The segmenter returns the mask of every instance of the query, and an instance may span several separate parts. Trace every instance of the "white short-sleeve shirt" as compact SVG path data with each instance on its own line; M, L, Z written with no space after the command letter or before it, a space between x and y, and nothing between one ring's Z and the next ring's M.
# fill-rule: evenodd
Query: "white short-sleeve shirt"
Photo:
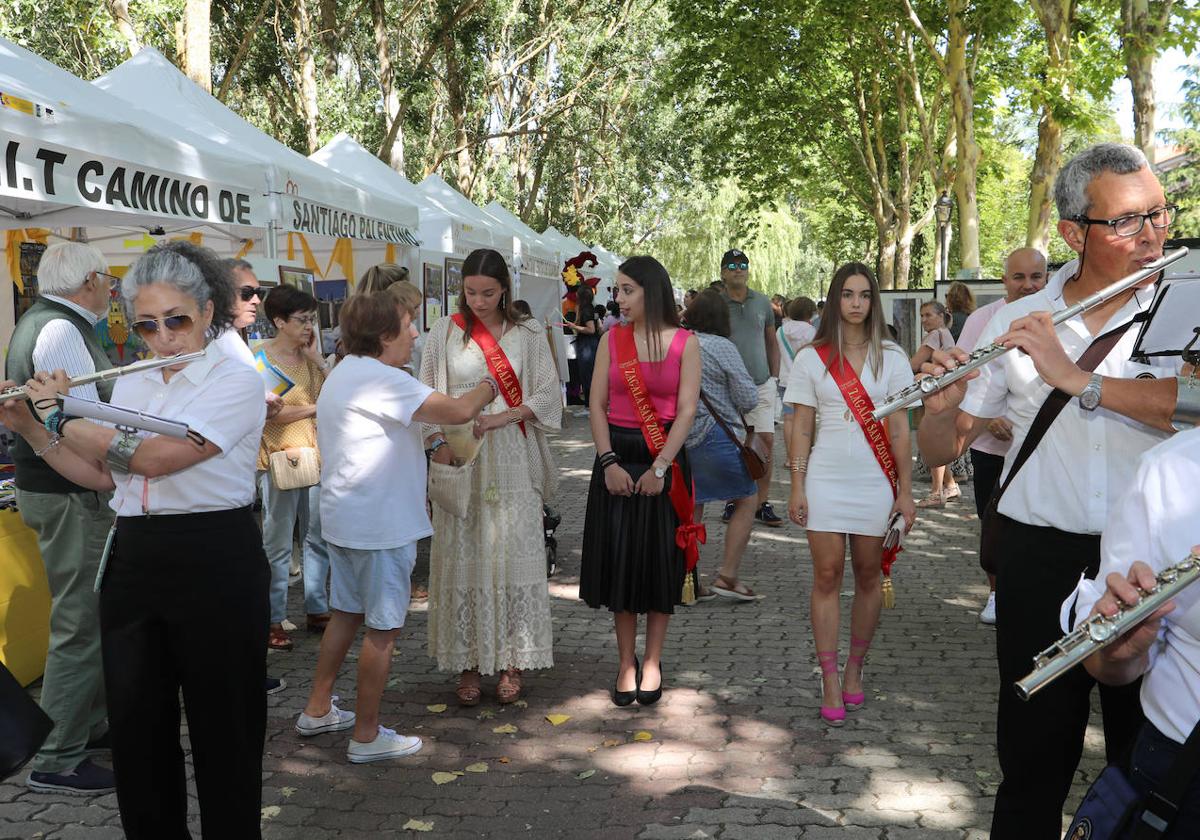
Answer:
M225 354L217 342L209 342L205 358L190 363L164 384L162 370L153 370L121 376L115 384L111 403L184 423L221 450L218 455L167 476L151 479L133 474L113 476L116 486L111 505L118 516L137 516L145 514L180 514L235 509L250 505L254 500L256 465L266 410L261 379L255 371Z
M1022 523L1082 534L1101 534L1117 494L1131 483L1136 458L1169 435L1102 407L1089 413L1072 398L1055 420L998 504L998 512ZM970 382L960 409L978 418L1007 417L1013 424L1013 439L1001 481L1005 479L1038 411L1052 390L1042 380L1029 356L1013 350L981 368L979 377ZM1006 332L1015 320L1038 311L1053 312L1064 308L1063 286L1074 270L1069 265L1052 277L1045 289L1000 308L981 333L977 344L987 345ZM1056 332L1068 356L1076 361L1096 338L1127 322L1151 305L1154 288L1141 289L1093 336L1079 315L1057 326ZM1138 330L1133 326L1095 370L1103 376L1117 378L1176 376L1179 361L1153 360L1149 365L1130 361Z
M318 445L322 454L321 501L322 533L326 540L344 548L381 549L398 547L433 534L425 503L427 468L419 424L412 416L434 391L404 371L368 357L350 355L337 365L326 379L317 402Z
M1179 434L1145 453L1139 461L1127 491L1120 497L1102 537L1100 570L1094 580L1083 579L1064 605L1064 623L1073 603L1077 624L1087 618L1097 600L1105 593L1105 577L1114 572L1125 576L1135 559L1147 563L1156 573L1183 560L1194 545L1200 544L1200 505L1195 494L1200 487L1200 428ZM1141 702L1148 719L1164 734L1182 744L1200 718L1200 590L1194 584L1173 597L1177 608L1165 618L1160 640L1152 655L1152 665L1141 686Z

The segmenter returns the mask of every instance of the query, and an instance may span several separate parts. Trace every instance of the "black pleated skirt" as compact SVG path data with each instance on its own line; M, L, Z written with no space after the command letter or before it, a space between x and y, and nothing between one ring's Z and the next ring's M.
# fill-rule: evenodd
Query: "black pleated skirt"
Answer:
M580 585L580 597L592 608L605 607L614 612L646 613L651 611L671 614L680 602L686 566L685 553L675 544L675 533L679 523L669 498L672 474L668 471L663 493L657 496L614 496L609 493L597 459L593 466L584 525ZM609 425L611 447L635 483L653 461L640 429ZM686 481L692 481L684 450L677 457Z

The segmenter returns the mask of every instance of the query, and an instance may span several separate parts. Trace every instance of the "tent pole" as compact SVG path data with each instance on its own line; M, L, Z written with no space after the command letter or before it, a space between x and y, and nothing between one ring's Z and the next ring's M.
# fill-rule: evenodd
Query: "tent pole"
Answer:
M277 223L274 219L269 219L267 226L267 234L265 246L265 256L269 259L274 260L278 259Z

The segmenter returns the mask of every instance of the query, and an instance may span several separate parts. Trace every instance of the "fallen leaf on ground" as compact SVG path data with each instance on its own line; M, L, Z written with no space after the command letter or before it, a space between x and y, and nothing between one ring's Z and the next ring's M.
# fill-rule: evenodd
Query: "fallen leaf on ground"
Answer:
M492 732L499 734L513 734L519 730L515 725L509 724L505 724L493 728Z
M440 713L445 712L448 708L446 704L434 704L432 705L427 705L426 707L429 712L434 713Z
M607 739L602 742L602 746L606 748L611 748L619 745L624 742L618 739Z
M590 769L577 774L576 778L581 780L585 780L593 776L596 772L594 769Z
M510 759L506 756L503 756L498 759L499 763L506 764L510 763Z
M464 773L461 771L448 772L440 771L432 774L432 779L435 784L441 785L454 781Z
M420 832L428 832L433 830L434 825L434 821L421 821L414 819L410 819L403 825L402 830L408 830Z
M289 798L296 792L296 788L284 786L280 790L281 795L285 798Z
M466 766L465 771L473 773L486 773L488 770L488 765L483 762L478 762Z
M485 709L480 711L476 718L479 720L485 720L494 718L495 714L494 710Z
M513 703L514 706L518 708L528 708L528 703L524 700L518 700Z
M261 810L261 819L265 820L269 820L277 816L281 813L281 807L273 805L264 807Z
M640 742L644 742L653 740L653 734L648 731L638 731L633 736L633 741Z
M548 714L544 718L553 725L556 726L560 725L571 719L570 715L556 714Z

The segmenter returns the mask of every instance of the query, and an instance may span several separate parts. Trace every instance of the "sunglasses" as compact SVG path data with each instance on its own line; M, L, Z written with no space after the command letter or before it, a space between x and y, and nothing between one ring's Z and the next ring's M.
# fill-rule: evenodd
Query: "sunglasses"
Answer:
M195 320L190 315L173 315L160 319L150 319L134 322L130 326L141 338L147 339L158 334L161 327L172 333L190 330Z
M257 286L241 286L238 290L238 295L241 301L248 302L257 297L261 303L263 296L263 290Z
M724 265L724 268L728 270L747 270L749 266L748 262L731 262Z

